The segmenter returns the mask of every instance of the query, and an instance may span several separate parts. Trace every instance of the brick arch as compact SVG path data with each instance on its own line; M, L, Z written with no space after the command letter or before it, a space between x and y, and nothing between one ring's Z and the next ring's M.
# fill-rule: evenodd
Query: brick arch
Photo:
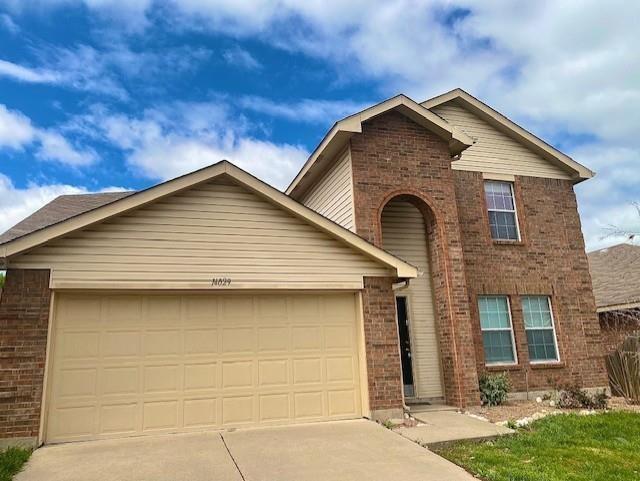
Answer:
M440 292L434 292L435 296L440 298L441 302L434 305L439 348L441 361L446 357L453 357L453 369L446 369L446 364L442 363L442 374L445 378L454 379L453 383L444 383L445 397L448 400L464 398L464 383L461 377L462 365L457 344L457 335L456 316L454 312L454 296L451 288L450 275L450 266L443 215L434 207L435 203L428 194L409 187L390 191L383 197L379 205L376 218L377 222L375 234L376 238L376 243L379 247L384 248L382 232L382 215L385 207L394 200L401 200L409 202L415 206L422 214L426 229L429 260L431 267L432 283L443 286ZM449 339L452 345L448 346L444 345L444 339Z

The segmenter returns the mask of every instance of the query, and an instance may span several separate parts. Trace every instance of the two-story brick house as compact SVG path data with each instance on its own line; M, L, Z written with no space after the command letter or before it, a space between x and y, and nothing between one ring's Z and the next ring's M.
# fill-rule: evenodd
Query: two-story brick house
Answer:
M421 104L401 95L336 122L284 194L225 161L139 192L60 197L0 236L0 257L8 273L0 307L0 438L56 442L247 426L400 415L405 403L430 401L462 406L479 404L478 375L486 371L509 371L516 392L545 390L562 381L598 388L607 385L593 295L573 185L594 175L590 171L462 91L456 90Z
M424 274L394 292L397 304L405 398L411 401L442 399L451 404L478 403L478 375L486 371L509 372L515 392L534 391L569 383L591 386L606 386L606 376L601 359L601 342L573 185L592 177L593 173L462 90L458 89L419 104L401 95L336 123L287 190L289 195L382 248L418 267ZM433 114L469 138L444 140L426 120ZM399 390L393 385L379 407L398 406ZM395 350L395 332L389 332L389 350ZM374 373L374 359L368 360Z

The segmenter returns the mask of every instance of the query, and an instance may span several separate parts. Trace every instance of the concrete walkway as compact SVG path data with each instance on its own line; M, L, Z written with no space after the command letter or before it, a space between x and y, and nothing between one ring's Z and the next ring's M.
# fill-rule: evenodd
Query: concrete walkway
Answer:
M406 438L425 446L429 446L462 440L472 440L489 439L504 435L514 433L511 429L501 426L457 412L446 411L431 411L414 413L413 417L420 423L414 427L401 427L394 430Z
M273 428L132 438L117 440L76 443L44 447L35 452L23 472L15 476L15 481L306 481L396 481L474 481L473 477L460 468L429 451L373 422L359 420Z

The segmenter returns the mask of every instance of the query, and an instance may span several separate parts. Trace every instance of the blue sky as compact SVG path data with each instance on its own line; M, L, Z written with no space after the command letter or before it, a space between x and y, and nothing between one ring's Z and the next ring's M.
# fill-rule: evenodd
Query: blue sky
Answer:
M333 0L296 2L289 0L0 0L0 231L5 229L59 194L141 188L226 158L280 188L285 187L335 120L402 91L419 102L459 85L599 173L597 178L577 186L585 235L590 249L616 243L620 238L602 238L609 224L636 229L640 221L631 202L640 200L640 139L640 63L634 19L640 17L640 6L586 1L581 2L431 1L342 2Z

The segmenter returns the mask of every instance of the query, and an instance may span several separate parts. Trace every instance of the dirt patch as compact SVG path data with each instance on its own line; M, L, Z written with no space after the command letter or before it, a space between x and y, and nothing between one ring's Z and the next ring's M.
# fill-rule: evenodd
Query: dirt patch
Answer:
M485 406L479 407L468 407L467 413L483 417L494 423L526 418L538 413L548 414L558 412L563 413L578 412L581 410L560 409L554 406L550 405L550 401L544 401L540 403L533 401L510 401L503 405L490 407ZM629 411L640 413L640 405L631 405L626 402L624 398L614 397L609 400L609 409Z

